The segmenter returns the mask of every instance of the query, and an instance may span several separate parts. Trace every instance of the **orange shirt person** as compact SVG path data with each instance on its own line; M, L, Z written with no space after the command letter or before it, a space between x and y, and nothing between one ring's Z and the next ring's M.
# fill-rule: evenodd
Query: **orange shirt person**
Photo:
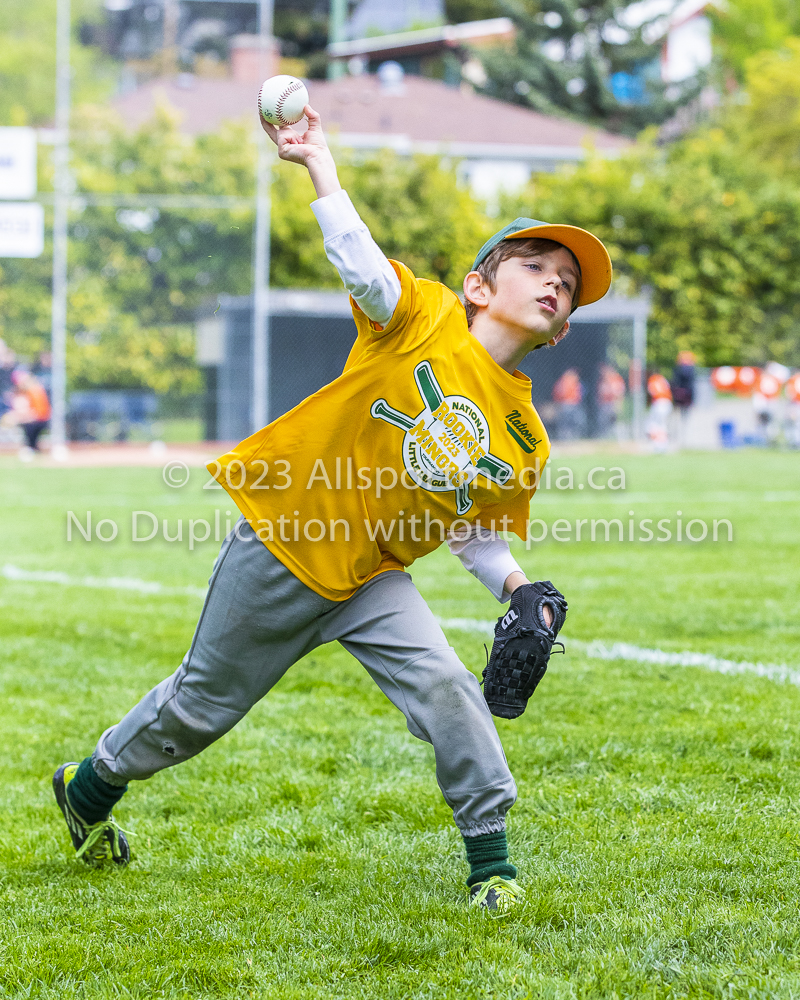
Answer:
M21 427L25 435L26 443L21 452L21 458L26 459L38 450L38 439L47 426L51 415L51 405L44 387L30 372L18 369L13 373L12 378L15 389L12 407L13 421Z
M625 382L621 375L608 364L601 365L601 375L598 387L598 402L602 405L615 405L625 397L626 389Z
M672 401L672 393L670 385L667 379L659 373L653 373L649 378L647 384L647 390L650 397L653 402L659 399L664 399Z
M580 405L583 393L581 384L578 373L575 369L567 369L562 375L555 384L552 393L552 397L555 402L564 403L571 405Z
M672 391L668 380L659 373L654 373L648 378L647 389L651 402L646 430L648 436L657 452L663 452L667 450L669 443L669 419L673 409Z

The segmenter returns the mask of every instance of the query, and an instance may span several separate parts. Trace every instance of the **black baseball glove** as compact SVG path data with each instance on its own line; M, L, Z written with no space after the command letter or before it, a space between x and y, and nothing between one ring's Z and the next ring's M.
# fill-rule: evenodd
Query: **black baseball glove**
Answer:
M509 719L520 716L545 673L553 646L565 621L568 605L562 594L548 580L520 586L512 593L509 610L497 622L491 656L483 673L485 698L492 715ZM553 617L551 626L547 626L543 608L549 606Z

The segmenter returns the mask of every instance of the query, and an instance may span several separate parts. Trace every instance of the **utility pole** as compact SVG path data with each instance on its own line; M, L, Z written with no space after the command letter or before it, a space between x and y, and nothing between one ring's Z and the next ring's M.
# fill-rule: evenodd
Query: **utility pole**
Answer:
M269 280L270 267L271 167L270 141L258 123L257 136L256 217L255 223L253 261L254 265L253 329L252 343L253 389L251 411L251 423L253 432L266 425L270 418L269 357L270 353ZM274 0L259 0L259 77L264 81L271 69Z
M344 41L345 25L347 14L347 0L330 0L328 40L329 44ZM342 59L332 60L329 57L327 75L329 80L337 79L344 75L345 67Z
M54 149L54 184L55 188L53 242L52 287L52 329L51 340L52 362L52 386L51 445L53 457L64 460L67 454L66 431L66 370L68 231L68 213L71 181L69 171L70 69L71 14L70 0L57 0L56 35L56 107L55 111L56 141Z
M646 363L647 335L647 320L649 305L649 300L646 310L639 310L633 318L633 355L630 374L630 389L632 397L632 434L633 440L638 441L644 439L644 422L646 403L644 381L644 375Z

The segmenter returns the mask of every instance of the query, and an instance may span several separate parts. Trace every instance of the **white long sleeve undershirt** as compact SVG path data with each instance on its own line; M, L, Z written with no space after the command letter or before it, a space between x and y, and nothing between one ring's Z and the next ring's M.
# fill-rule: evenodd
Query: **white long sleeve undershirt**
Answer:
M341 190L315 201L310 205L322 230L326 255L337 270L347 290L368 318L384 326L389 322L400 299L401 287L399 279L392 266L375 242L345 191Z
M347 290L367 317L383 326L388 324L400 299L401 284L393 267L373 239L345 191L342 190L314 201L311 206L322 231L326 256L336 268ZM458 557L464 567L473 575L501 602L509 601L510 595L504 589L504 583L510 574L521 570L511 553L507 542L495 533L472 524L469 534L460 531L458 538L450 537L446 541L452 554Z
M504 584L509 575L522 570L510 551L508 542L495 533L473 524L469 536L465 537L463 532L459 532L459 537L447 537L447 543L451 553L458 557L464 567L489 590L498 601L505 603L510 599L510 595L504 588Z

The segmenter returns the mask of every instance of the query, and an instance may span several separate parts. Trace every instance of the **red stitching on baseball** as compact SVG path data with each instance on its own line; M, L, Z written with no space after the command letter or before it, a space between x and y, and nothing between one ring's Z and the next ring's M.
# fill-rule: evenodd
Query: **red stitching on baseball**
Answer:
M286 125L291 124L283 118L283 105L290 94L296 92L302 87L302 83L296 80L295 79L281 94L276 103L276 117L280 119L281 124Z

